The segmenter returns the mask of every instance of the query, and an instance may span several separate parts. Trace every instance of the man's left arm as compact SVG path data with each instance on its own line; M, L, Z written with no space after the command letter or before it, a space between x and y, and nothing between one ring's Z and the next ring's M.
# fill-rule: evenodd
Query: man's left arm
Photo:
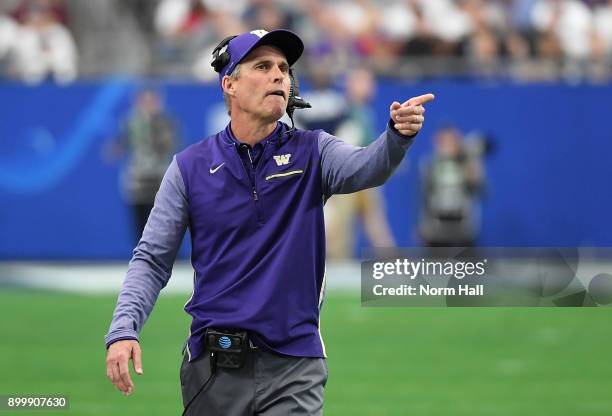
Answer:
M335 193L343 194L350 193L381 185L387 180L404 157L405 153L422 127L424 120L424 109L423 104L434 99L433 93L410 98L402 104L395 102L390 107L390 118L386 130L380 137L365 148L353 146L329 134L322 132L319 137L319 150L321 159L323 186L326 199Z

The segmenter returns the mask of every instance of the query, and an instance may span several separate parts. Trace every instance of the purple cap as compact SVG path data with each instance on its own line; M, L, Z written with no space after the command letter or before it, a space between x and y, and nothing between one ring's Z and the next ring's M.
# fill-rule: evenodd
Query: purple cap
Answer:
M230 41L227 50L230 56L230 62L219 72L219 80L221 81L225 75L231 74L235 68L246 56L250 52L257 47L265 45L269 45L279 48L285 56L289 65L292 66L300 57L304 49L304 45L299 36L291 31L282 29L278 29L269 32L264 30L255 30L239 35Z

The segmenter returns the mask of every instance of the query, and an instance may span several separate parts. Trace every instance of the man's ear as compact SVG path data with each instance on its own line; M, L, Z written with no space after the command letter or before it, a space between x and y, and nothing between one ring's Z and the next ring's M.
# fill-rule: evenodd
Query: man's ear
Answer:
M222 80L222 88L225 94L229 95L229 96L233 97L235 96L235 92L236 86L234 81L236 80L231 77L226 75L225 75Z

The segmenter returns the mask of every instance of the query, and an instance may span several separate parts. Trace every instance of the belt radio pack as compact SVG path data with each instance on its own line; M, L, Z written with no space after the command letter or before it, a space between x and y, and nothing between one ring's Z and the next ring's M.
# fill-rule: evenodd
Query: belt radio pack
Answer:
M213 378L216 372L217 367L222 368L241 368L245 363L247 354L250 348L250 342L246 331L232 331L220 329L208 328L205 334L205 340L206 348L210 353L210 366L211 370L210 375L187 404L184 409L182 415L185 416L191 405Z
M221 368L240 368L244 365L247 353L249 349L249 339L246 331L235 331L221 330L212 328L208 328L205 335L206 343L206 348L211 354L211 367L217 366Z

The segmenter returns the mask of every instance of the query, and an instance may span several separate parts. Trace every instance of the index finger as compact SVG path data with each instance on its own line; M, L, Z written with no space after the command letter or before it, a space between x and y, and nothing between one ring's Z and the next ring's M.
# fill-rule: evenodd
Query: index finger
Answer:
M403 103L403 105L421 105L431 101L435 99L434 95L430 93L426 94L415 97L410 98L410 99Z

